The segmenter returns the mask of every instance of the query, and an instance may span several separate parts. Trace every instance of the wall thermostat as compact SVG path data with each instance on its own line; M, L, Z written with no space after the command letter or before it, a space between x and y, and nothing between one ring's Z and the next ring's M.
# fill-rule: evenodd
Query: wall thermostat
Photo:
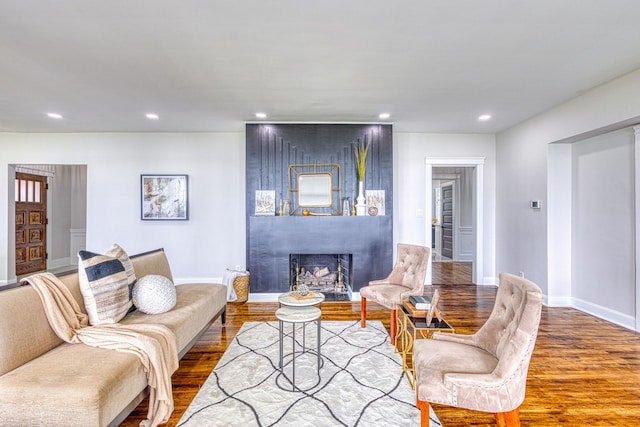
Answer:
M541 207L541 202L538 200L534 200L530 202L530 204L532 209L540 209Z

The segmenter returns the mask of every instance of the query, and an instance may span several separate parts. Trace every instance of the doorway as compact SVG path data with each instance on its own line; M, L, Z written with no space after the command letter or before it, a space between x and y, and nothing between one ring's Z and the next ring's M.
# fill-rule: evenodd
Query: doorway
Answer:
M21 173L16 173L15 180L15 249L16 257L15 266L17 275L22 275L47 269L47 253L46 249L47 239L47 178L43 176Z
M8 191L10 199L16 201L10 205L10 217L15 216L15 221L9 221L9 236L16 236L8 241L8 250L7 269L10 275L20 276L40 271L63 272L77 267L77 252L86 248L87 165L28 164L9 165L9 173L16 179L11 179ZM37 211L33 205L37 200L41 205ZM36 228L38 220L43 221L42 228ZM26 202L29 206L21 205Z
M441 282L440 262L445 261L462 264L458 265L451 264L446 267L458 267L454 276L457 283L484 284L483 265L483 190L484 158L426 158L425 163L427 188L426 195L426 206L429 212L436 212L429 221L430 237L435 254L442 258L432 261L432 267L427 274L427 283L434 283L434 278ZM470 278L459 275L470 270Z

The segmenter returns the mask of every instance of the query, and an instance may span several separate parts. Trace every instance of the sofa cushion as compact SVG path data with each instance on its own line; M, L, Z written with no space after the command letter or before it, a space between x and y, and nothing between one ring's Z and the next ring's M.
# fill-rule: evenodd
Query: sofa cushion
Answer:
M79 251L78 274L80 286L89 320L92 325L117 323L126 315L132 305L129 286L130 279L122 262L116 257L85 251Z
M186 348L208 322L226 306L226 286L219 284L182 284L176 286L177 301L175 307L166 313L149 315L137 310L125 317L120 323L126 324L147 323L158 323L166 326L176 334L178 352L182 357Z
M132 298L133 296L133 303L137 309L147 314L159 314L164 313L172 309L176 303L176 290L174 284L167 278L161 275L146 275L138 280L133 289Z
M0 377L0 426L107 426L147 385L147 378L142 364L135 354L88 346L83 344L70 344L64 343L54 349Z

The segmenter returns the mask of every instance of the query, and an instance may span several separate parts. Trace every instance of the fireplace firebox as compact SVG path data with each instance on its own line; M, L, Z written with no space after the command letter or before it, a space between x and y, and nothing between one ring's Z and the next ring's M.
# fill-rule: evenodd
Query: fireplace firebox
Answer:
M353 258L351 254L290 254L289 257L290 272L289 277L290 289L295 290L298 285L305 285L310 291L323 293L327 301L351 301L352 261Z

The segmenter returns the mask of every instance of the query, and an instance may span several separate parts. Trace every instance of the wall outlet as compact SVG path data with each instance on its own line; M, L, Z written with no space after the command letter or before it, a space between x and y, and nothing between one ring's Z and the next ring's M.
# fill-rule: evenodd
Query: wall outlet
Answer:
M520 271L519 274L520 277L525 278L525 273L522 271Z

